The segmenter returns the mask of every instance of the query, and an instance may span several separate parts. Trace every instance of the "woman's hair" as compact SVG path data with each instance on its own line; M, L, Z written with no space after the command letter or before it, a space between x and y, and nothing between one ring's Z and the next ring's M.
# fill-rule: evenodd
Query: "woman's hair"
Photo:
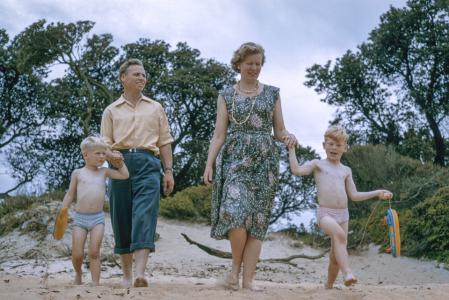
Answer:
M263 65L265 61L265 57L264 48L258 44L252 42L248 42L243 44L235 51L231 60L231 66L233 70L239 73L241 72L238 68L240 64L247 56L255 54L261 54L262 56L262 65Z
M337 141L342 141L347 142L349 138L349 137L344 128L340 126L330 126L326 131L324 135L325 139L328 138L330 138Z
M134 65L138 65L143 66L143 64L141 60L134 58L129 58L131 59L127 59L120 67L119 72L119 80L123 74L126 73L126 72L130 66Z
M101 148L107 150L111 149L110 148L110 146L104 142L104 141L101 137L95 136L90 136L86 138L81 142L80 146L82 153L84 153L95 148Z

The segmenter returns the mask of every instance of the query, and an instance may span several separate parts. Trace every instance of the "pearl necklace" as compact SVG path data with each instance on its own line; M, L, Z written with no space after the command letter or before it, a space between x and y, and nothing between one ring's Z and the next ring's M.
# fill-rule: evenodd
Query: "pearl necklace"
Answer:
M235 102L237 91L238 90L234 89L234 94L232 100L231 112L230 117L231 121L235 122L237 125L241 125L247 122L253 111L257 97L257 95L249 98L253 99L252 100L251 107L248 115L241 121L237 121L237 120L234 116L235 106ZM257 87L258 89L258 84Z
M240 83L240 81L237 82L237 87L239 91L246 94L250 94L258 91L259 87L259 81L256 81L256 84L254 88L249 90L245 90L241 88Z

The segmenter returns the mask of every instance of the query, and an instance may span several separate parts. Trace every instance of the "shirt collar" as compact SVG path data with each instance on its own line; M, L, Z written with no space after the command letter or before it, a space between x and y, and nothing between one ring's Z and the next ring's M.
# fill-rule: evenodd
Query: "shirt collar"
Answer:
M127 102L127 101L124 96L123 93L118 100L114 103L116 107L117 106L118 106L122 104ZM147 97L144 95L142 95L141 100L148 101L146 102L150 103L153 101L148 97Z

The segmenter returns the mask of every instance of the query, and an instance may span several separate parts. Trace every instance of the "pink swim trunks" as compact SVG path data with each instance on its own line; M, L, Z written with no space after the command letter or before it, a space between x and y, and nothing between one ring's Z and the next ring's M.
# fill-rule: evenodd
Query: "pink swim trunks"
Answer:
M319 225L321 219L326 216L328 216L335 220L338 224L341 224L349 221L349 213L348 208L336 208L318 207L317 210L317 221Z

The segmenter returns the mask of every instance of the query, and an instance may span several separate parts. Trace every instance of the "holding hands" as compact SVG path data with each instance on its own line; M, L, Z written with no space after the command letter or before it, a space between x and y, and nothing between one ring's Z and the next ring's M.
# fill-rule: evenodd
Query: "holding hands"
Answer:
M107 159L111 164L114 168L119 169L123 166L124 160L123 156L121 152L116 150L114 150L107 153Z
M299 144L294 134L288 133L286 135L282 136L282 141L289 149L294 147L299 146Z

